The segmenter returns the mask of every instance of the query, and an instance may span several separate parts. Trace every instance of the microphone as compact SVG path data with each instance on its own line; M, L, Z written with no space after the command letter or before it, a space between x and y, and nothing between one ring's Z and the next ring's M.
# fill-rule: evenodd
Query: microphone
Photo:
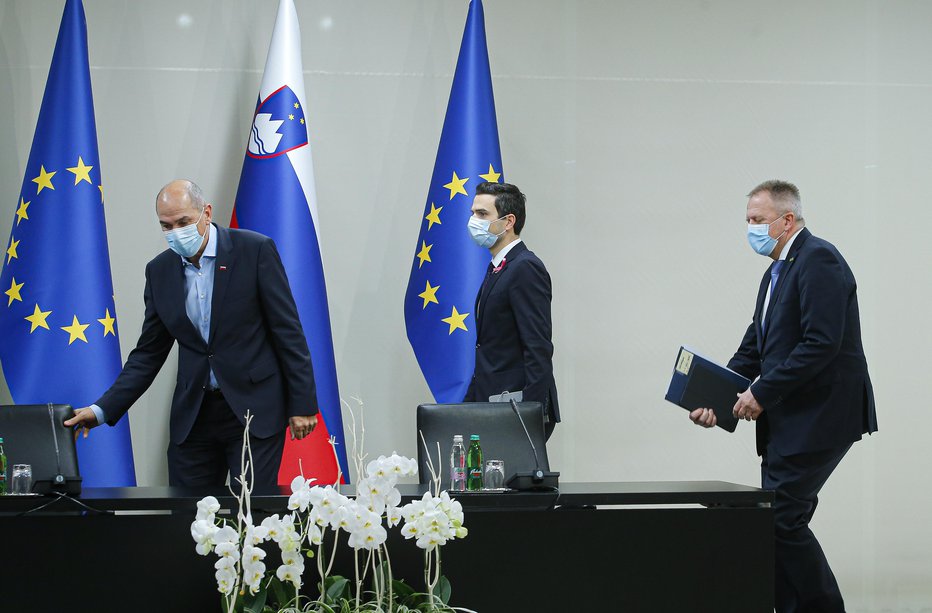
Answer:
M529 432L517 406L517 402L512 398L510 401L511 408L517 417L524 431L533 453L535 462L535 470L527 472L516 472L509 479L507 483L507 487L517 490L542 489L557 489L558 485L559 472L549 472L542 469L537 451Z

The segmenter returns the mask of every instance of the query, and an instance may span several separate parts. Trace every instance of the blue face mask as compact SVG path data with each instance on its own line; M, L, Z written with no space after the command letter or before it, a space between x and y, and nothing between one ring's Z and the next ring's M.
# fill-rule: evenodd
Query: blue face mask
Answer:
M747 233L748 241L752 249L757 253L761 255L767 256L771 255L779 240L785 234L785 230L779 237L774 238L769 235L770 226L783 218L782 216L768 224L753 224L749 223Z
M471 237L476 244L481 247L487 249L493 246L500 236L505 233L505 230L498 234L492 234L489 230L492 221L480 219L474 216L469 219L467 227ZM497 221L505 217L494 220Z
M206 230L203 236L198 232L197 225L203 215L203 210L197 221L187 226L173 230L163 232L169 248L180 256L188 258L196 254L200 248L206 235Z

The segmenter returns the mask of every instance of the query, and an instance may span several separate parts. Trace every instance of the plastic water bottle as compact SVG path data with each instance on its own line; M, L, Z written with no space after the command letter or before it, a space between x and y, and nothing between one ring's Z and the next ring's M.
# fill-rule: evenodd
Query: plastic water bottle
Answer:
M483 468L482 453L479 435L473 434L470 438L470 445L467 451L467 457L466 461L467 467L467 490L472 491L480 491L483 486Z
M0 495L4 495L8 493L7 470L7 458L3 449L3 438L0 436Z
M463 439L463 435L458 434L453 437L453 444L450 456L451 482L451 491L461 492L466 490L467 473L466 464L466 451Z

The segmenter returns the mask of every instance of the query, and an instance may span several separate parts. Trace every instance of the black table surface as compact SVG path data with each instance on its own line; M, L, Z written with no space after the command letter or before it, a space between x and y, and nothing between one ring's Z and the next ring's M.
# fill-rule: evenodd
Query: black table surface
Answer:
M569 482L560 484L559 491L460 492L453 495L468 510L476 511L515 508L546 508L598 505L671 505L694 504L708 506L750 507L771 504L774 492L752 487L720 481L658 481L654 482ZM195 489L171 487L126 487L122 488L84 488L75 501L64 500L54 501L49 497L27 496L0 496L0 513L22 513L49 502L48 511L80 511L79 501L92 509L104 511L190 511L193 515L198 500L208 495L214 495L225 510L235 507L235 499L227 489ZM280 487L276 490L254 491L251 498L253 509L272 512L286 511L290 488ZM400 483L398 487L405 502L421 497L428 490L426 485ZM353 486L341 486L340 492L353 496Z

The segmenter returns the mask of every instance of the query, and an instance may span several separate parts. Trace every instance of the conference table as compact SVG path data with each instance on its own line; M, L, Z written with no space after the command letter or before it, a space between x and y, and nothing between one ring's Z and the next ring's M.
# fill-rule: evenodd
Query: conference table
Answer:
M479 612L574 611L761 613L773 611L773 492L721 481L668 482L561 483L558 491L468 493L454 496L463 505L468 537L450 542L442 549L442 571L452 584L451 605ZM167 487L86 488L75 499L0 496L0 533L2 537L3 611L93 610L98 611L220 611L220 600L214 580L215 555L198 556L190 532L197 501L207 494L217 496L222 508L235 513L236 501L227 490L200 491ZM423 591L423 551L391 528L388 543L394 574L419 591ZM286 512L289 490L253 493L252 508L257 522L265 514ZM352 551L342 546L334 563L334 573L352 576ZM425 485L399 485L404 503L424 494ZM315 595L316 575L310 562L304 575L307 594ZM351 496L351 485L340 490Z

